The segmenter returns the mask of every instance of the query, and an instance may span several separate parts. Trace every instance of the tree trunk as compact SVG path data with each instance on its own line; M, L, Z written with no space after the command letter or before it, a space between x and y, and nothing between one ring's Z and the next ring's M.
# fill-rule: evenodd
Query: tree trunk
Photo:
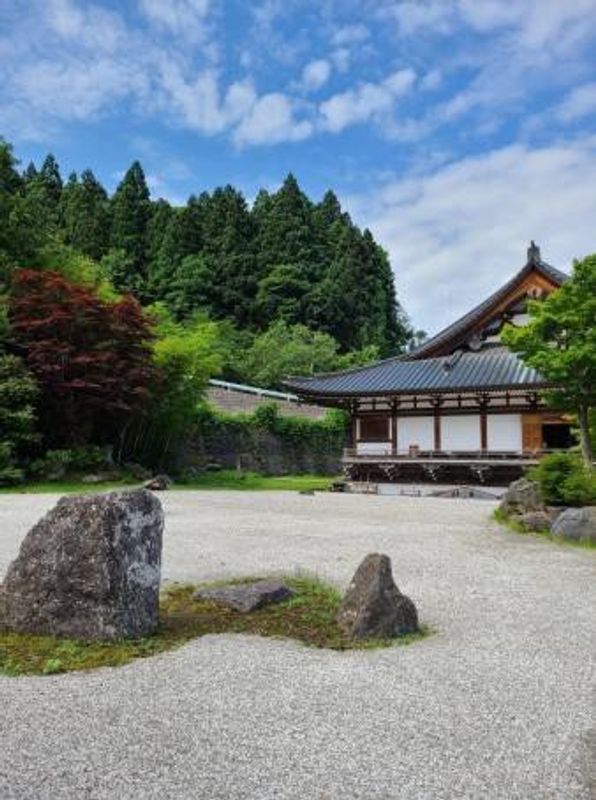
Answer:
M592 468L593 454L589 421L589 408L584 405L580 405L578 412L578 421L580 433L580 440L582 455L586 466L590 469Z

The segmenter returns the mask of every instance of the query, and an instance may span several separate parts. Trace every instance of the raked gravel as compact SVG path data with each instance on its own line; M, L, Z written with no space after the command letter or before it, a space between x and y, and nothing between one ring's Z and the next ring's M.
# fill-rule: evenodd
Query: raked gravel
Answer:
M316 800L589 800L596 796L595 749L596 553L507 532L489 520L494 504L487 501L288 493L170 492L160 495L166 507L164 579L194 582L224 576L303 570L315 572L343 588L365 553L379 551L390 554L398 586L416 602L422 620L437 632L413 646L368 652L338 653L314 650L292 642L231 635L203 637L180 649L121 668L43 678L0 678L0 799L5 800L79 799ZM4 573L27 529L55 502L56 496L0 496L0 577Z

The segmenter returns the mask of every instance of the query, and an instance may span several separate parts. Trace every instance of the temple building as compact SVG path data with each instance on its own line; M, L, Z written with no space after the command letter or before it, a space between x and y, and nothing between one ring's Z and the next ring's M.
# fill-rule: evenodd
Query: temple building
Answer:
M567 448L572 442L568 418L547 406L545 391L552 387L536 371L528 367L499 341L503 324L523 325L527 321L526 306L528 299L539 299L561 286L568 275L542 261L539 248L532 241L525 265L504 285L468 313L412 351L365 367L307 377L288 378L286 385L306 402L345 409L351 416L351 440L343 455L344 473L353 480L395 481L428 480L455 482L505 483L517 477L547 451Z

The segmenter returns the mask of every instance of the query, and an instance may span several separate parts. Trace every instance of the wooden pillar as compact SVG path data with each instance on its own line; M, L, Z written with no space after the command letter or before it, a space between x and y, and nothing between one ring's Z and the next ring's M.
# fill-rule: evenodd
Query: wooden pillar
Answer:
M393 401L391 405L391 455L397 455L398 449L398 433L397 426L398 422L397 415L398 401Z
M487 416L488 399L486 396L482 396L479 400L480 412L480 449L485 454L488 450L488 439Z
M350 446L355 449L357 447L358 433L358 422L356 414L353 411L351 419L351 442Z
M442 450L441 433L441 412L442 398L437 398L433 400L434 411L433 409L434 423L434 444L433 449L438 452Z
M487 417L486 406L482 406L480 412L480 445L482 453L488 451L488 440L487 421Z

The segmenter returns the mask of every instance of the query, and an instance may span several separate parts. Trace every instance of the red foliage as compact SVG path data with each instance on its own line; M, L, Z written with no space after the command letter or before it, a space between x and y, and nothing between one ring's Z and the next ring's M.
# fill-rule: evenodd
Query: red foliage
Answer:
M89 288L71 283L58 273L19 269L14 275L9 310L12 330L17 340L26 347L28 365L44 389L44 416L52 440L70 444L93 440L108 440L126 421L130 415L143 409L149 401L156 375L151 356L152 329L150 320L134 298L126 296L116 303L104 302Z

